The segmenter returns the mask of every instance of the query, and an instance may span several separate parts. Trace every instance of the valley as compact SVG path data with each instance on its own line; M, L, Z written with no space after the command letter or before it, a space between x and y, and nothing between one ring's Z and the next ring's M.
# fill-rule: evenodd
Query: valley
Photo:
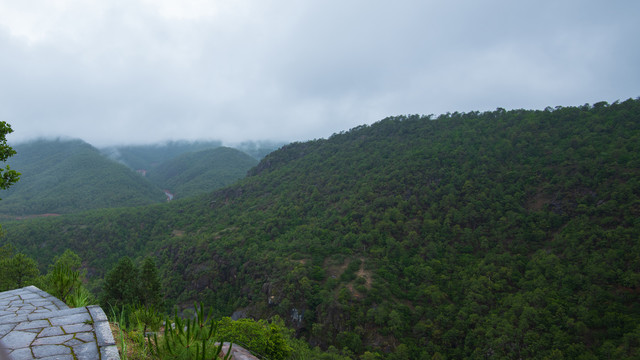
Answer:
M92 209L126 207L148 205L179 197L186 197L206 193L225 186L243 177L250 168L257 164L257 160L239 150L223 147L218 142L188 143L171 143L161 145L113 148L100 150L80 140L39 140L14 146L18 153L6 162L13 168L21 170L21 180L4 193L0 205L0 215L9 217L42 216L49 213L64 214Z

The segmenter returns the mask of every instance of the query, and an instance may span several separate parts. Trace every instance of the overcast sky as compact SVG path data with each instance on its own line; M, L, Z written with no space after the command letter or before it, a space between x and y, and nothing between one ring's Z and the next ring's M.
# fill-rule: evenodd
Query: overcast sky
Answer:
M537 109L640 97L640 1L490 0L405 0L57 0L0 0L0 120L11 124L15 132L8 137L12 143L43 136L78 137L96 146L155 142L170 139L220 139L224 141L258 140L301 141L320 138L392 115L494 110L498 107Z

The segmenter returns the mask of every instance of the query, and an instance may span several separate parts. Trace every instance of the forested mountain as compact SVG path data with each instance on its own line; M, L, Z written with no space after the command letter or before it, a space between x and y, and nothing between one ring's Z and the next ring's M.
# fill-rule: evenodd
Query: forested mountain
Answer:
M135 170L150 170L161 164L172 160L179 156L190 153L213 149L223 146L222 142L217 140L207 141L183 141L170 141L163 143L144 145L133 145L113 146L100 149L107 156L126 165ZM257 160L261 159L269 153L285 144L269 141L246 141L227 146L242 151Z
M82 256L93 279L101 277L121 256L153 256L161 269L166 301L186 308L197 299L215 307L219 314L237 313L260 318L280 315L313 345L330 346L350 356L397 359L442 358L634 359L640 357L640 105L638 100L531 111L520 110L445 114L439 117L397 116L320 140L290 144L266 156L245 178L236 184L201 197L154 206L89 212L53 218L4 223L5 239L44 263L69 247Z
M231 184L239 179L244 177L249 169L257 164L257 160L241 151L225 147L218 148L183 154L160 164L147 172L148 179L161 188L169 190L177 199L213 191Z
M260 160L273 151L279 148L285 144L285 143L270 141L246 141L239 143L228 146L239 150L248 154L258 160Z
M162 191L140 176L126 167L104 157L97 149L80 140L40 140L13 146L17 153L6 162L21 174L21 180L1 195L0 214L16 216L52 213L61 214L99 208L146 205L162 201L166 198Z
M103 148L102 152L109 157L126 165L135 170L148 170L185 153L195 152L215 148L222 146L220 141L170 141L165 143L146 145L128 145Z

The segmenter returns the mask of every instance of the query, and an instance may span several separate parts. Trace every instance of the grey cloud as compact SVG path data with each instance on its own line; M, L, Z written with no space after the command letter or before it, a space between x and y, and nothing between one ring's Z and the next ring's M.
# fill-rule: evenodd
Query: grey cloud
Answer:
M634 16L640 9L636 1L547 1L527 2L501 1L408 1L386 2L354 1L240 1L221 2L214 17L169 18L142 2L99 2L97 6L81 5L64 10L58 19L70 26L47 25L50 31L44 40L32 42L12 35L10 29L0 24L0 119L13 124L16 139L45 135L78 137L98 145L114 143L145 143L175 138L215 138L236 142L248 139L299 140L321 137L394 114L487 110L497 108L541 108L640 96L639 56L635 38L640 29Z

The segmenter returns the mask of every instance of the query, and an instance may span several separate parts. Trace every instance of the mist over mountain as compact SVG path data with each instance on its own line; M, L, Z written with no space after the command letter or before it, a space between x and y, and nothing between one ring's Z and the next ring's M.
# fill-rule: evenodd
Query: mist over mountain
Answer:
M179 198L213 191L244 177L249 169L257 163L256 159L238 150L221 147L219 141L201 142L171 142L157 145L114 147L100 150L80 139L41 139L15 145L16 154L6 163L21 174L21 180L1 195L0 213L6 216L53 215L103 208L141 206L167 201L166 189Z
M237 149L248 154L258 160L260 160L273 151L287 144L282 142L268 141L245 141L244 142L227 144L226 146Z
M140 145L121 145L104 147L100 149L106 156L114 160L118 161L135 170L149 170L166 161L171 160L183 154L196 152L204 150L217 148L223 146L223 142L218 140L199 141L177 140L152 144ZM269 153L281 147L284 143L268 141L246 141L244 142L236 143L225 145L227 147L236 149L245 153L251 156L257 160L261 159Z
M177 199L210 192L231 184L247 175L248 170L257 164L258 160L241 151L225 147L217 147L217 148L185 153L168 160L151 168L146 174L149 180L156 185L171 192Z
M146 145L127 145L107 147L101 149L102 152L110 158L120 162L135 170L148 170L164 162L182 154L192 152L208 149L215 148L222 146L222 141L167 141L169 142Z

